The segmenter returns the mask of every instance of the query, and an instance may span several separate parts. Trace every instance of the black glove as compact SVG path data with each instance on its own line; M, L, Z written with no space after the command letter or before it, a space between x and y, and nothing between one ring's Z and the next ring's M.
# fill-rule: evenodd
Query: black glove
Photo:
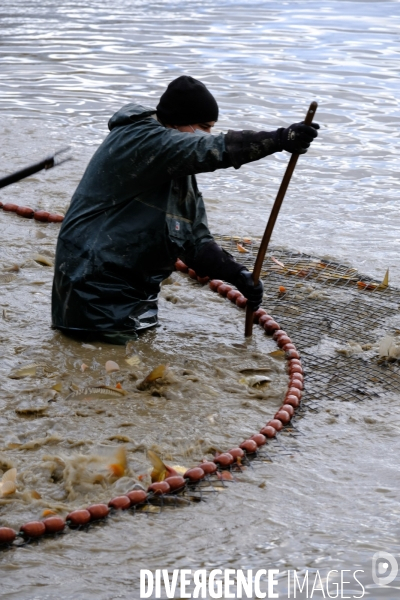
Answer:
M300 154L306 153L311 143L318 135L319 124L313 122L311 126L305 125L303 121L302 123L296 123L285 129L281 129L280 138L282 149L291 153Z
M246 297L248 301L248 305L253 311L257 310L260 306L263 298L263 284L261 280L259 280L258 284L254 285L252 274L246 270L242 270L238 275L236 280L234 283L240 292Z

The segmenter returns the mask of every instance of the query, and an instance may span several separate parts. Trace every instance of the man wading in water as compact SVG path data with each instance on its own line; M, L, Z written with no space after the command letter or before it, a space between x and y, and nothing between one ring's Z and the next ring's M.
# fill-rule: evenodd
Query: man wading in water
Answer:
M238 169L241 165L283 150L294 153L304 154L317 133L318 125L307 126L301 123L271 132L237 131L212 135L211 130L218 118L218 104L202 82L187 76L181 76L169 84L156 109L128 103L109 120L109 134L92 158L74 195L60 230L57 247L52 299L52 326L68 335L84 340L100 340L121 345L136 336L137 332L157 325L157 299L161 282L170 275L178 256L201 277L219 278L234 284L247 299L254 311L261 304L263 289L261 282L255 286L250 272L216 244L208 228L204 203L196 182L195 174L230 167Z

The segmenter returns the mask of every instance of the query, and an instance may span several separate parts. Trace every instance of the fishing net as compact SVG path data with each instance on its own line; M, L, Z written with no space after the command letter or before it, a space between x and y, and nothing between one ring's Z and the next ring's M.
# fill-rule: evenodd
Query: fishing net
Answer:
M145 505L134 510L156 514L166 509L183 508L192 503L210 498L222 488L230 485L237 477L239 481L242 469L254 469L259 462L286 461L286 456L302 450L302 436L301 420L307 415L324 410L333 402L350 402L357 403L398 393L400 378L399 358L400 354L400 291L388 285L388 281L378 282L347 265L301 253L295 253L279 248L271 248L265 257L261 274L265 289L263 307L273 316L292 339L300 353L305 374L305 388L301 404L291 422L254 455L246 457L241 464L233 465L227 472L209 476L195 485L188 485L184 491L174 496L149 498ZM216 240L239 261L252 270L259 247L259 240L217 235ZM244 314L243 310L243 332L244 336Z
M352 402L356 403L398 393L400 389L400 368L397 356L390 356L390 348L396 348L396 337L400 341L400 291L383 282L377 282L348 265L278 248L271 248L265 258L261 274L265 292L263 307L274 317L293 340L300 353L305 374L305 387L301 404L291 422L253 456L244 460L242 467L257 468L257 463L276 461L301 450L301 420L307 413L317 413L334 401ZM153 500L153 505L144 510L157 512L168 507L182 506L187 502L210 498L219 488L230 483L211 476L199 485L189 488L178 498L164 502L160 499ZM259 248L259 240L217 235L215 240L251 271ZM238 475L241 468L237 465L230 468L233 476ZM386 347L382 350L382 339L390 333L393 339L387 338Z
M400 318L400 291L390 286L386 282L380 283L360 273L350 266L300 253L294 253L274 247L266 254L261 275L265 288L265 299L263 306L280 324L292 338L300 353L306 377L301 410L297 412L296 422L304 411L319 411L322 406L333 400L360 402L368 398L377 398L384 394L399 393L400 371L396 350L396 339L399 334ZM258 249L257 241L219 236L219 242L241 262L252 270ZM389 333L393 336L393 352L389 348L385 351L379 341Z

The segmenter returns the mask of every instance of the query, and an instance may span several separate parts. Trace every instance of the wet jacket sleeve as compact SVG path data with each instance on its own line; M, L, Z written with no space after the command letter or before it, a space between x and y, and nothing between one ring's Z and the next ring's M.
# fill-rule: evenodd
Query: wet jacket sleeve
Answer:
M123 172L127 170L126 177L133 179L138 189L144 190L154 186L155 182L162 183L172 179L229 167L239 168L242 164L254 161L281 150L280 139L280 129L275 132L233 131L216 135L209 134L198 135L165 128L158 124L140 122L141 126L116 127L110 134L107 145L110 157L114 155L114 148L118 148L117 170L116 177L124 177Z
M239 274L244 270L247 270L246 267L236 262L230 254L224 250L213 240L200 246L194 258L188 262L188 266L196 271L197 275L201 277L209 276L212 279L222 279L235 285Z
M125 149L125 164L131 165L136 181L140 187L147 186L153 187L155 183L159 184L167 181L205 172L212 172L218 169L232 167L232 162L225 146L225 135L196 135L165 128L160 125L155 127L151 124L147 126L138 127L134 134L132 147L127 137L127 143L122 145Z
M213 135L211 134L199 135L166 129L160 150L166 158L168 175L172 177L180 177L203 172L211 172L217 169L232 167L237 169L243 164L255 161L274 153L282 150L281 136L283 127L273 132L241 131L230 131L226 134Z
M227 152L234 168L238 169L243 164L261 159L269 155L283 150L282 141L282 136L283 128L279 128L278 130L270 132L245 130L243 131L237 131L229 130L225 137L226 147Z

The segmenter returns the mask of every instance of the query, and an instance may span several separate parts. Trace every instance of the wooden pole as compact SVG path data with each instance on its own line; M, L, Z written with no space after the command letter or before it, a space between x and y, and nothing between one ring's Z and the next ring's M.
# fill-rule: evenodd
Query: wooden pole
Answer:
M46 158L41 161L23 169L7 176L0 178L0 188L2 188L19 181L32 175L44 169L49 169L55 166L59 165L68 160L70 160L70 157L65 158L62 160L56 160L56 156L68 150L70 148L68 147L58 151L53 155Z
M292 154L276 197L259 249L252 274L255 285L259 282L260 273L265 256L276 221L283 201L299 156L299 154ZM253 321L253 311L248 305L246 309L245 337L249 337L252 335ZM304 123L311 126L318 105L315 101L310 104Z

